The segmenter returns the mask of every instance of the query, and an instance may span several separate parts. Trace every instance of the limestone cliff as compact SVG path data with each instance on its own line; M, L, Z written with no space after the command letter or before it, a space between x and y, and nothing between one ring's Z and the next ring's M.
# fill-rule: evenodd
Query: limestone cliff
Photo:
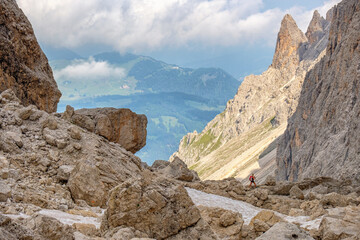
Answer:
M312 41L311 43L298 27L290 15L286 15L282 21L277 41L275 54L271 66L262 74L258 76L252 75L245 77L234 98L228 101L226 108L223 113L216 116L205 128L201 133L190 133L181 140L178 151L172 156L178 156L182 159L204 179L219 179L230 176L245 177L240 174L249 174L243 169L250 166L259 167L257 160L259 155L272 141L283 133L288 119L294 112L296 108L303 80L307 71L323 56L328 36L329 24L326 20L322 21L321 28L316 28L319 17L316 11L307 32Z
M42 51L37 41L30 23L26 17L17 5L15 0L0 0L0 92L5 90L11 88L24 105L34 104L40 109L49 112L55 112L60 98L61 94L53 77L53 74L46 57Z
M359 125L360 102L359 98L360 80L360 2L355 0L341 2L333 12L332 22L328 44L325 57L307 74L302 89L297 110L291 118L284 135L281 139L277 154L277 178L294 181L308 177L319 176L330 176L339 178L345 176L352 176L360 179L359 168L360 158L359 145L360 123Z

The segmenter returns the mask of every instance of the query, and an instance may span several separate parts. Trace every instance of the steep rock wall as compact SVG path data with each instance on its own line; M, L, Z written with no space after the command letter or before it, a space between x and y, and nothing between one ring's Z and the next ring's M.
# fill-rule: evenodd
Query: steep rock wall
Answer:
M49 112L55 112L60 98L61 94L54 79L53 74L46 57L42 51L37 41L30 23L22 11L17 5L15 0L0 0L0 93L7 89L12 89L25 106L31 104L35 105L40 109Z
M294 181L307 177L322 176L330 176L339 178L347 176L360 178L359 168L360 158L360 125L359 121L360 111L360 101L359 97L360 79L360 2L356 0L342 1L334 9L328 44L325 57L306 75L297 109L289 121L288 127L280 141L277 153L277 177L282 180L286 179Z

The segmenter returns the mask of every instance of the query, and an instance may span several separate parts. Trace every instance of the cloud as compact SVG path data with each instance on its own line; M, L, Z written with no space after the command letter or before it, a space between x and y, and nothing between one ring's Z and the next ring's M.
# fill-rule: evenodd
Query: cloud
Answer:
M73 47L78 47L85 44L103 44L108 45L120 51L137 51L157 49L164 47L205 46L229 46L262 42L273 44L283 15L288 12L295 14L294 18L301 21L301 26L305 26L304 22L309 22L313 13L298 7L283 11L279 8L263 10L263 0L168 0L164 1L154 0L30 0L18 0L18 4L29 18L33 25L38 38L43 42L54 46ZM325 8L338 1L332 0L319 7Z
M108 62L102 61L95 61L92 57L87 60L75 60L72 64L65 67L59 70L54 70L54 75L55 79L70 79L75 80L86 81L96 79L121 79L126 76L125 69L119 67L111 66Z

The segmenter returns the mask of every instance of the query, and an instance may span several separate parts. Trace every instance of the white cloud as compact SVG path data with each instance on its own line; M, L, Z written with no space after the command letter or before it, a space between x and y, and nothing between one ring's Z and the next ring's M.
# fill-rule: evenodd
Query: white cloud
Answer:
M193 44L201 45L226 46L236 45L259 42L274 43L281 19L286 12L294 13L294 19L300 21L299 25L303 28L311 20L312 12L297 8L287 10L273 9L263 10L263 0L168 0L164 1L156 0L28 0L18 0L19 5L31 21L38 37L42 42L56 46L77 47L87 43L104 44L109 45L120 51L139 50L149 50L164 47L180 47ZM327 8L340 1L332 0L324 4L321 9Z
M96 79L109 79L107 78L116 79L120 79L126 76L124 68L115 67L104 61L95 61L92 57L87 60L76 60L70 65L62 69L54 71L54 75L55 79L70 79L84 81Z

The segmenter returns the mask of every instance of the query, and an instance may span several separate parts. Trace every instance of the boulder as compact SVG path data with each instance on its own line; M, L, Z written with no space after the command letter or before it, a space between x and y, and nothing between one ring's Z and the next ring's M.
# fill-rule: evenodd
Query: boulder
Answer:
M150 238L163 239L167 238L172 239L182 239L178 236L184 234L200 235L205 233L210 236L214 235L207 224L202 220L200 213L188 195L183 186L175 185L170 181L164 178L158 178L151 172L145 171L141 178L129 180L111 190L108 205L102 225L102 229L112 229L121 226L131 227L147 234Z
M264 201L268 199L268 197L269 191L266 189L258 189L254 190L254 196L259 200L260 200Z
M296 186L294 186L291 188L289 194L290 192L290 197L299 199L304 200L304 195L302 191L299 187L295 185Z
M346 196L334 192L322 196L320 201L323 206L328 207L344 207L348 205L348 204Z
M0 30L0 57L1 61L0 74L0 93L8 89L12 89L17 96L25 106L32 104L36 106L40 109L49 112L55 112L60 98L61 94L54 79L52 71L45 55L42 51L37 41L30 23L15 1L2 1L0 5L0 26L2 26Z
M13 220L12 219L1 214L0 215L0 239L9 240L16 240L20 239L33 240L43 239L42 237L35 232L25 226L23 225L25 224L18 223Z
M157 170L162 169L166 167L171 163L170 161L160 160L155 160L152 165L151 168L156 171Z
M283 182L277 182L279 183L275 186L274 191L274 193L278 195L289 195L290 193L291 188L295 185L294 183L286 181L281 181Z
M255 240L267 240L271 239L282 240L300 239L305 240L315 240L307 232L301 229L296 225L291 223L284 222L281 222L277 223L267 231Z
M30 229L36 232L40 235L45 239L52 240L74 240L73 230L70 226L62 224L61 222L54 218L48 216L40 215L42 214L38 214L27 220L26 226Z
M118 239L125 240L131 240L138 239L149 240L153 240L152 238L150 239L146 234L131 227L119 227L115 228L105 234L105 238L111 240L120 240Z
M209 180L198 182L186 183L185 185L191 188L208 193L213 194L220 195L226 197L232 198L238 200L243 200L245 193L244 187L240 181L234 178L225 178L227 179L219 180Z
M74 166L70 165L63 165L59 167L57 171L57 178L59 181L63 181L67 182L70 176L70 174L74 168Z
M315 199L316 200L307 201L303 202L300 207L305 213L307 215L311 216L312 219L314 219L327 213L323 206L319 200Z
M110 141L118 143L130 152L135 153L145 146L147 133L146 128L147 124L147 120L146 116L141 114L139 115L128 109L102 108L90 109L82 109L74 111L73 107L68 106L62 117L81 127L86 129L91 132L94 132L104 137Z
M249 225L252 226L256 225L255 224L255 220L257 220L265 223L270 227L271 227L277 223L279 222L283 222L284 220L280 217L276 215L273 211L265 210L261 210L256 216L252 218Z
M270 175L269 174L266 178L265 183L266 186L275 186L276 184L276 178L274 176Z
M346 238L351 239L357 239L360 235L360 207L356 207L351 207L339 208L329 209L329 214L324 216L320 224L319 230L321 239L342 239Z
M220 208L215 208L202 206L198 206L202 217L210 226L213 231L222 239L234 240L240 238L242 233L241 230L244 222L240 213L227 210Z
M191 182L200 180L196 172L192 170L189 170L187 166L180 158L176 157L175 157L173 161L170 162L166 167L163 165L158 167L159 170L157 170L158 173L163 175L169 178L173 178L182 181ZM156 165L155 166L159 165L159 161Z
M0 202L6 202L9 197L10 199L11 195L11 188L5 183L1 181L0 182Z

